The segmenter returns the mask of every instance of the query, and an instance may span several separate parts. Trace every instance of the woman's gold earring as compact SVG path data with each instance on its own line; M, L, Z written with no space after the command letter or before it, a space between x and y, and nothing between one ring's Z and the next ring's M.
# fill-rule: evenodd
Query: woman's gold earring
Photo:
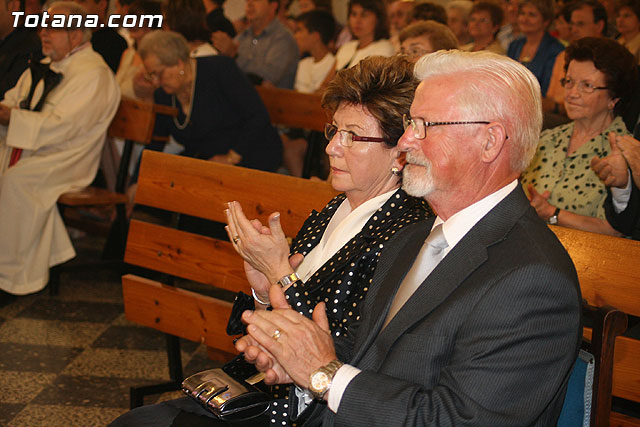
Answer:
M392 175L397 176L401 176L402 174L401 170L397 167L396 168L395 166L391 168L391 171Z

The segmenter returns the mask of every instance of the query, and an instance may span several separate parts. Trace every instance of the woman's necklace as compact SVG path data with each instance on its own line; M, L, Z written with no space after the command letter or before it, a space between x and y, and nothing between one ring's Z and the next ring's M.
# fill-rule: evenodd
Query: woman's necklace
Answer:
M523 47L520 58L520 62L525 64L531 62L535 56L539 47L539 41L538 43L527 45L526 43Z
M190 95L189 109L186 115L185 120L181 125L179 122L177 116L173 116L173 121L176 128L180 130L184 130L188 125L190 121L192 110L193 112L193 107L195 91L195 85L197 74L197 64L193 69L193 75L191 88ZM176 96L172 94L172 107L176 109ZM189 66L192 66L191 61Z

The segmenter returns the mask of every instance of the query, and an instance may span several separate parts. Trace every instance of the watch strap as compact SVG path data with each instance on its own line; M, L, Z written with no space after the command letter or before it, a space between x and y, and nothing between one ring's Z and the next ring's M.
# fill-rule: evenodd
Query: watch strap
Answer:
M297 273L293 272L293 273L284 276L276 282L279 285L283 288L285 288L297 281L300 280L299 275L298 277Z
M547 220L548 223L552 225L556 225L558 222L558 216L560 212L561 208L557 207L556 208L553 215Z
M313 372L310 376L310 386L309 390L316 399L321 400L324 396L329 390L334 377L336 373L344 364L344 363L337 359L335 359L326 365ZM314 377L318 373L323 373L327 376L328 380L326 386L321 389L314 389L312 385Z

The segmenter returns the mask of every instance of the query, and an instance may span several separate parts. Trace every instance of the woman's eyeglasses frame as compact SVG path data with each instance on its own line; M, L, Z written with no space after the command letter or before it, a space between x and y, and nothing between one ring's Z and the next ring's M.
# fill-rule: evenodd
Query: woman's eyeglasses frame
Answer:
M349 130L338 129L335 125L326 122L324 130L324 135L327 141L331 141L336 134L340 132L339 142L341 146L345 147L349 147L353 146L353 143L359 141L366 142L370 142L383 143L388 141L384 138L378 137L374 137L360 136Z

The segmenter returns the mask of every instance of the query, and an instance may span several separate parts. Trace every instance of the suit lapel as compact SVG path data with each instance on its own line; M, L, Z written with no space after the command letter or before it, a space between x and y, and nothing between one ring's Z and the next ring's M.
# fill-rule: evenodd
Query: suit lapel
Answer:
M487 260L487 247L475 236L470 236L462 241L445 257L425 280L390 322L385 329L380 332L359 365L363 369L369 369L376 370L384 360L386 354L396 340L407 330L427 316L445 301L449 295L457 289L468 276ZM378 317L385 320L389 307Z
M380 278L380 288L370 309L363 313L368 319L363 319L364 330L370 331L362 344L351 363L355 364L362 369L376 370L381 365L394 342L410 328L443 303L452 292L458 287L478 268L488 259L487 248L503 239L516 222L529 209L529 203L519 186L476 224L436 267L382 332L380 330L398 286L411 266L426 236L420 241L408 242L407 246L415 250L412 254L406 253L405 259L388 269L388 273Z
M381 257L374 275L371 286L363 307L363 320L358 330L365 331L369 333L358 333L355 340L352 363L356 363L378 334L385 317L378 315L367 316L368 313L386 313L399 286L425 241L430 231L435 217L426 221L414 224L407 227L393 239L389 243Z

